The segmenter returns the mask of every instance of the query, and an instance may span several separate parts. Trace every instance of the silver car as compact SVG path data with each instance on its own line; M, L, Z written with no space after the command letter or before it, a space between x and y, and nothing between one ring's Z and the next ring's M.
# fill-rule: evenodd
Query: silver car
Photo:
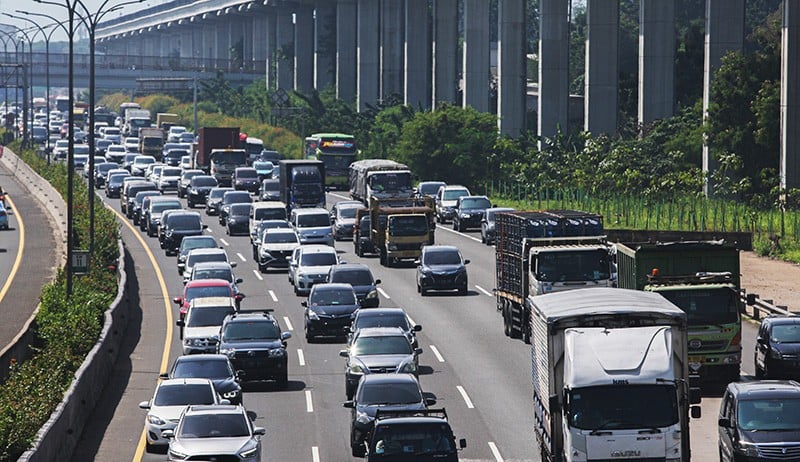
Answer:
M203 460L235 460L245 462L261 461L261 437L267 431L261 427L254 427L244 408L239 405L217 405L215 406L189 406L184 412L176 428L162 432L162 436L170 439L168 454L168 461Z

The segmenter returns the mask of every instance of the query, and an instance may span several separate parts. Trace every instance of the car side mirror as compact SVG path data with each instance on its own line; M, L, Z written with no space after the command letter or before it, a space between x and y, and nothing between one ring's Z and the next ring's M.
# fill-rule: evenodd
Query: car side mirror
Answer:
M207 224L203 224L202 227L202 229L207 229L208 227L208 225Z
M305 301L301 301L301 306L306 307L308 307L308 302L304 300Z
M238 264L238 263L234 261L235 262L229 262L229 263L232 268L236 268Z
M426 406L431 407L429 406L434 406L436 403L437 402L435 398L425 398L424 401Z
M244 294L239 293L234 296L234 298L236 301L240 301L246 297L246 295Z
M765 338L761 337L757 337L756 340L757 343L763 345L767 343Z
M181 305L183 302L183 298L181 297L176 297L172 299L175 304Z
M240 284L244 282L245 281L241 278L237 278L235 281L236 284Z
M690 412L691 418L696 419L697 419L701 418L702 412L701 407L699 406L691 406L690 408Z
M380 279L376 279L374 283L376 285L382 284L381 283L382 281Z
M422 352L422 348L415 348L414 350L414 354L417 355L421 355L423 351Z
M150 402L148 401L141 401L138 406L139 408L147 410L151 408Z
M346 350L340 350L339 355L341 357L345 358L349 357L348 351Z
M722 418L718 419L718 426L725 428L732 428L732 425L730 419L726 418Z
M343 407L346 408L355 408L355 406L354 401L350 400L343 402Z
M161 434L162 438L169 439L173 439L174 437L174 430L163 430Z
M262 436L266 434L266 428L262 427L255 427L253 431L254 435Z
M465 449L467 446L467 442L466 438L461 438L459 441L459 448L461 449Z
M185 327L185 322L182 320L178 320L177 322L176 320L176 325L180 327Z
M238 379L242 378L246 376L246 371L242 370L236 370L235 374L237 379Z
M413 326L413 331L416 332L420 332L422 330L422 326L418 324Z
M231 404L230 400L226 399L221 399L219 403L221 405L229 405Z
M168 373L162 373L158 375L159 379L168 379L169 377Z
M464 261L464 265L466 265L470 263L470 260L469 259L465 259Z
M281 340L284 341L289 339L292 338L292 333L287 331L288 332L283 332L281 335Z
M421 262L420 259L415 259L413 263L418 266L422 263Z

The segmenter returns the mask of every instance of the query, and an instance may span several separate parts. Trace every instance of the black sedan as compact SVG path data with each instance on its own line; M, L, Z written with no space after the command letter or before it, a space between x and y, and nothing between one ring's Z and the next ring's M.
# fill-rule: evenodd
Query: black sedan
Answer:
M211 191L217 188L218 182L213 176L207 175L197 175L192 177L186 189L187 206L192 209L196 204L207 204L207 199Z
M222 398L227 399L233 404L242 404L243 400L241 387L239 383L239 372L235 371L227 356L220 354L197 354L178 356L168 373L161 374L161 379L190 378L208 378L213 382L215 390Z
M226 234L231 235L247 235L249 230L249 217L252 204L244 203L242 204L232 204L225 218Z
M487 196L462 196L457 199L455 208L455 212L453 220L453 229L462 232L472 228L480 228L486 209L493 207Z
M468 278L465 265L471 262L467 259L463 259L460 252L455 246L434 245L423 247L421 256L417 263L417 291L424 296L431 290L458 290L459 295L466 295L468 290Z
M224 193L218 207L218 212L219 224L225 227L228 214L230 213L231 206L235 204L252 204L252 197L247 191L236 191L229 190ZM249 228L249 221L248 223L248 230Z
M326 284L316 284L312 287L307 300L301 303L305 308L304 318L306 340L310 342L319 336L325 336L345 338L351 322L351 316L359 307L355 292L350 284L334 283Z

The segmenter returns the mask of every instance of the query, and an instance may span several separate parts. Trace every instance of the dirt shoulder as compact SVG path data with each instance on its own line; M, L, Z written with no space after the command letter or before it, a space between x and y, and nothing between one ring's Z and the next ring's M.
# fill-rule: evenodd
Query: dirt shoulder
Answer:
M800 312L800 265L758 256L753 252L740 252L740 261L742 277L741 284L750 293L757 294L762 300L773 300L773 304L785 306L792 311Z

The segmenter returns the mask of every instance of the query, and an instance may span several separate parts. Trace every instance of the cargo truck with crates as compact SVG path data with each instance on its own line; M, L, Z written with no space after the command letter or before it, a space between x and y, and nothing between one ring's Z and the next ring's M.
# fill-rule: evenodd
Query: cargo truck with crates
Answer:
M568 210L544 210L540 211L517 211L497 213L495 217L496 243L495 247L496 275L495 293L497 310L502 314L505 335L515 338L522 338L526 343L530 341L528 296L538 295L580 288L595 287L610 287L614 286L613 267L610 249L603 234L602 216L587 212Z
M387 159L367 159L350 163L349 168L349 178L350 194L353 199L362 201L368 208L373 197L379 200L386 200L391 199L395 200L394 204L398 206L409 205L415 194L412 174L407 165Z
M435 224L433 201L429 196L415 198L409 203L407 199L382 199L372 198L369 209L371 229L369 231L370 247L379 254L381 265L390 267L403 260L416 259L421 256L423 246L434 244ZM402 206L395 206L396 201L400 201Z

